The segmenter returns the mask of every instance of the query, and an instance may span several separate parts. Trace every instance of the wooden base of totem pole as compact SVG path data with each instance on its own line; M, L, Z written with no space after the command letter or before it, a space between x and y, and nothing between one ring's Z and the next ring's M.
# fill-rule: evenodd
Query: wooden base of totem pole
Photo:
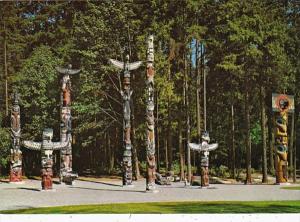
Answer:
M21 183L22 181L22 171L19 171L13 172L11 170L10 175L9 182L12 183Z
M209 171L208 167L202 167L201 170L201 187L208 187L209 185Z
M275 165L277 166L276 170L276 184L283 184L288 183L287 172L287 163L282 163L281 161Z
M276 184L284 184L288 183L287 172L287 163L288 165L287 161L285 161L279 160L279 157L276 157L275 160L276 179Z
M150 154L147 157L147 170L146 187L146 192L149 193L157 193L160 191L156 190L155 181L156 176L155 167L155 163L156 165L155 156Z
M43 169L42 172L42 180L41 184L42 186L42 190L51 190L53 189L53 185L52 176L53 176L52 169L48 169L48 170Z

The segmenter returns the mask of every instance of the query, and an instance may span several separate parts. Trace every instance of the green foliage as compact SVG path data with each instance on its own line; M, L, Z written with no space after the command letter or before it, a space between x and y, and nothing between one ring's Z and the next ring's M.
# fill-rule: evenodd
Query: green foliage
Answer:
M60 84L59 80L59 76L54 67L60 66L61 62L57 57L55 57L49 46L42 46L35 49L32 54L24 63L23 67L15 78L15 90L19 92L21 96L21 101L22 107L21 111L22 115L22 119L23 133L24 137L37 138L35 137L41 136L42 129L48 127L56 129L59 125Z
M9 130L5 128L1 128L0 126L0 169L3 168L7 167L9 161L9 157L11 145L11 140Z
M222 178L228 178L230 177L229 168L226 166L222 165L218 167L211 167L210 172L211 175L214 176Z
M261 134L262 136L261 130L261 126L259 122L257 122L253 124L251 131L251 139L252 143L256 144L256 145L260 143L261 143L262 139L261 136L262 138Z

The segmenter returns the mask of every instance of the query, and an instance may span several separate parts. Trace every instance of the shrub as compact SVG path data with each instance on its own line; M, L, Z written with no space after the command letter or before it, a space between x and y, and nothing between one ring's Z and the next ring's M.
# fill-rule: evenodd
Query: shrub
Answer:
M0 175L2 174L1 170L7 168L9 160L9 156L10 152L11 142L9 130L5 128L1 128L0 126Z

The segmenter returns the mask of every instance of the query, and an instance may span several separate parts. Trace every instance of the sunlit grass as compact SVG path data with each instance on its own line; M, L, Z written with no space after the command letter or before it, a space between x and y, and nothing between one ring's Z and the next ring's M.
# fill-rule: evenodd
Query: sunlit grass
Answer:
M289 187L281 187L281 189L294 190L300 190L300 186L293 186Z
M0 213L9 214L74 214L81 213L85 214L110 213L120 214L127 213L163 213L167 214L172 213L300 213L300 200L298 201L249 201L245 202L241 201L226 201L218 202L214 201L208 202L165 202L143 203L130 203L114 204L92 205L85 205L65 206L53 207L37 208L3 211Z

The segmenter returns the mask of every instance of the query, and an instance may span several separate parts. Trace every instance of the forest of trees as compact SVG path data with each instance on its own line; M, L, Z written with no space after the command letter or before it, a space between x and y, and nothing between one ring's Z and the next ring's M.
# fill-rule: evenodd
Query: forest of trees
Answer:
M154 34L155 58L155 121L157 167L159 172L173 171L183 178L186 171L186 141L198 142L202 131L207 128L213 141L219 142L219 148L210 154L210 163L212 174L223 172L221 176L237 178L243 171L247 181L251 182L251 172L255 171L274 176L274 141L273 118L271 101L272 93L284 93L295 96L295 112L289 119L289 172L293 171L296 149L299 157L300 133L299 105L300 86L300 3L296 0L134 0L68 1L0 1L0 176L8 175L10 140L10 120L11 94L16 91L20 92L22 138L40 140L43 127L54 128L55 140L59 140L60 114L60 78L54 67L71 65L82 70L80 75L72 77L73 155L73 167L79 174L120 175L122 154L122 105L119 72L108 63L109 58L123 60L125 51L129 53L132 61L146 61L146 39L149 34ZM132 108L134 177L144 176L146 158L145 91L146 69L145 62L142 67L132 72L133 101ZM23 149L23 159L24 175L39 175L40 165L39 153ZM192 153L193 174L198 174L199 153ZM204 76L206 80L206 120L204 116Z

